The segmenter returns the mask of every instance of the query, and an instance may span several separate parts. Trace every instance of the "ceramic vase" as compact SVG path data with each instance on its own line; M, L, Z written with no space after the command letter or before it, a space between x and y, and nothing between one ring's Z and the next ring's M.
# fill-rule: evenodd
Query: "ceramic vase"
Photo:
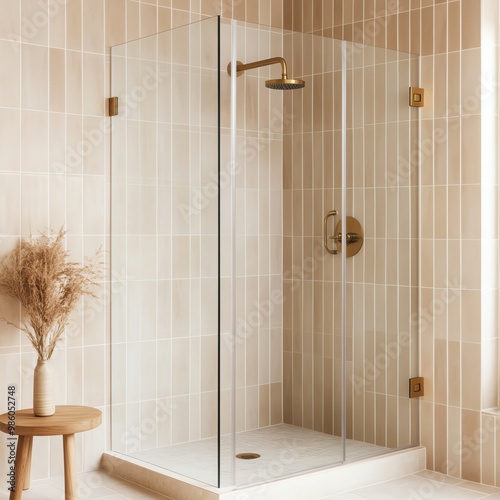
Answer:
M53 392L54 380L54 369L50 360L46 360L38 359L38 361L34 371L34 378L33 403L34 415L38 417L44 417L53 415L55 412L54 396Z

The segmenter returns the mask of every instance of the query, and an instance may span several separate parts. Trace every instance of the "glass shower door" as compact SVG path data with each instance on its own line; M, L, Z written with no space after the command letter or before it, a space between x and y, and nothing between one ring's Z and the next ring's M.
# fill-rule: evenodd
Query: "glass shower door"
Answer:
M234 294L236 323L235 342L235 447L232 455L235 483L239 486L271 481L275 479L341 463L344 458L342 428L342 357L340 345L341 335L341 261L326 253L323 244L323 213L340 205L342 197L340 163L333 164L334 152L340 154L342 144L341 101L341 66L342 42L329 38L271 28L237 21L234 26L233 59L247 63L280 56L286 60L289 78L305 80L305 88L283 91L266 88L266 81L279 75L279 68L273 66L247 71L235 78L234 124L234 147L238 172L235 179L235 281ZM233 458L241 453L258 457L250 460Z
M213 18L111 48L111 95L118 97L118 115L112 118L112 171L111 180L112 252L111 259L113 284L111 329L112 387L112 450L216 486L219 482L219 263L218 259L219 239L219 19Z
M419 109L409 107L409 86L419 86L419 56L346 42L346 163L345 182L346 216L359 220L363 241L362 247L356 255L345 258L346 274L345 374L346 378L346 460L416 445L419 441L418 399L409 399L409 377L418 376L418 341L417 322L411 321L418 310L418 144ZM348 241L347 250L359 246L355 241ZM359 231L348 227L346 233Z

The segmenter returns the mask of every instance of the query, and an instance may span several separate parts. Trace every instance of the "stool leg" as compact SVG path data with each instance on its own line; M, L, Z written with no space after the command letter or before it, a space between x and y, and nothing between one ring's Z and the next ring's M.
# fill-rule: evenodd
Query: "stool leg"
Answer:
M64 466L65 476L65 500L77 500L76 475L75 450L75 434L69 434L67 435L63 435Z
M31 467L32 451L33 437L31 436L26 436L26 438L28 450L26 462L26 467L23 488L23 490L28 490L30 486L30 475Z
M19 436L17 446L15 464L15 475L16 481L15 490L10 493L9 500L20 500L22 496L23 487L25 483L25 477L29 452L31 437L27 436Z

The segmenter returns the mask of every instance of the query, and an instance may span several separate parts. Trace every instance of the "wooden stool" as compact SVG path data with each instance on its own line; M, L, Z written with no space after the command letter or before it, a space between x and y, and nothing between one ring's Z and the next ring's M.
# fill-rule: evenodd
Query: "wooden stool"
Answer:
M22 498L22 491L30 488L30 471L33 436L44 436L63 435L65 486L65 500L77 500L75 446L75 433L89 430L98 427L102 421L102 415L101 411L91 407L81 406L56 406L55 414L48 417L35 417L32 409L19 410L15 412L15 422L9 422L16 424L12 434L19 436L18 441L15 462L15 491L10 492L10 500L17 500ZM0 431L10 434L8 413L0 415Z

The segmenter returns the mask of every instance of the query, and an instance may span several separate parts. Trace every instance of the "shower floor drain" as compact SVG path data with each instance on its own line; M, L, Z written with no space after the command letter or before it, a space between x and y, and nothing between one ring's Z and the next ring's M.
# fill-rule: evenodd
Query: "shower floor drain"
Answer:
M260 455L256 453L240 453L236 455L236 458L246 460L250 460L260 458Z

